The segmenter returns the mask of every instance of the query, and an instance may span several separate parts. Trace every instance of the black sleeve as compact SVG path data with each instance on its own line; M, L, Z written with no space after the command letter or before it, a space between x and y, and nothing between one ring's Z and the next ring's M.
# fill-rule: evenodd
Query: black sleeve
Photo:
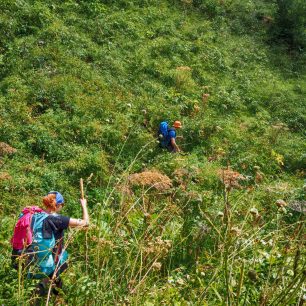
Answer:
M44 220L43 227L43 237L47 239L52 237L52 232L53 232L57 240L58 235L62 233L63 230L67 229L69 225L70 217L63 216L59 215L50 215Z
M67 229L69 225L70 217L58 215L54 216L55 215L52 215L47 218L51 221L57 229L58 230L63 230Z

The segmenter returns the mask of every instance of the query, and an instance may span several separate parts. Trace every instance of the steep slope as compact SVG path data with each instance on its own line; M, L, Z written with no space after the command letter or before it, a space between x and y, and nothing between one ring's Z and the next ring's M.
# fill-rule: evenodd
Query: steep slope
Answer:
M303 213L277 206L276 200L284 200L289 203L305 201L305 117L305 54L272 39L274 22L277 18L277 2L257 1L119 1L2 1L0 5L0 141L16 149L14 154L0 153L1 223L1 277L6 280L0 287L0 302L6 304L29 300L30 288L28 283L17 284L16 274L9 267L9 239L21 206L40 203L42 195L52 189L64 192L67 203L66 213L76 215L81 212L77 204L79 178L93 176L88 180L87 191L92 219L95 226L86 233L74 233L71 245L71 270L66 276L67 289L65 299L70 304L107 304L126 303L153 304L203 301L216 306L226 299L228 303L245 301L251 306L263 299L277 303L283 293L288 293L288 305L299 300L305 260L300 259L303 223ZM180 132L184 138L178 141L186 155L172 155L160 150L156 142L156 130L160 120L182 120L184 128ZM166 175L173 185L169 190L155 190L154 183L132 186L129 175L146 170ZM229 180L225 180L222 169L226 169Z

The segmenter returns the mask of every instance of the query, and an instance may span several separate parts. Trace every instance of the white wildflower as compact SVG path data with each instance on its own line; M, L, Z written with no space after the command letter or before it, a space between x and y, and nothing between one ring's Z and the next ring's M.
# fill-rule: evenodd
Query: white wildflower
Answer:
M217 213L217 216L222 217L224 216L224 213L220 211Z

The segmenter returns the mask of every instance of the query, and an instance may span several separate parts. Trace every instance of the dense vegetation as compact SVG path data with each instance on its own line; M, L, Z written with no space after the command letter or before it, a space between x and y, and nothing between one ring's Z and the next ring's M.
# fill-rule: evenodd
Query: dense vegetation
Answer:
M70 231L67 240L71 266L64 276L65 287L61 295L61 305L302 305L305 294L305 228L303 210L297 205L305 205L305 173L306 79L305 70L306 24L306 1L178 0L133 1L123 0L71 0L67 1L1 0L0 6L0 143L1 232L0 305L25 305L29 302L34 284L10 267L10 240L15 222L22 207L41 203L41 197L51 190L59 190L66 199L65 214L79 217L81 212L78 202L80 177L85 179L92 225L87 231ZM160 149L156 140L156 128L162 119L182 121L184 128L178 132L184 138L177 141L186 154L171 154Z

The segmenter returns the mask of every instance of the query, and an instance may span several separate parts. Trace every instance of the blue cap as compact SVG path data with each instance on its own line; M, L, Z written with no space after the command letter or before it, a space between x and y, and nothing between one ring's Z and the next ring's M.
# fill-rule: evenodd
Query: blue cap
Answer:
M56 204L59 205L64 203L64 199L61 193L60 193L56 191L51 191L47 194L55 194L56 196Z

